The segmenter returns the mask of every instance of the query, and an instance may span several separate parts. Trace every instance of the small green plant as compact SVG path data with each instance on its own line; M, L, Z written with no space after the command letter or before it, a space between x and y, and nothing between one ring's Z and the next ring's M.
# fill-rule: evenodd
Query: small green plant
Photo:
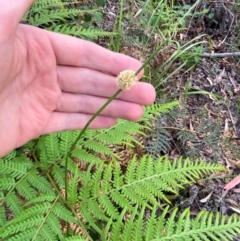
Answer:
M193 46L195 47L191 48L190 52L185 54L183 54L179 57L184 61L188 61L186 63L186 67L189 68L191 68L198 65L201 59L200 53L201 55L203 52L203 47L201 46Z

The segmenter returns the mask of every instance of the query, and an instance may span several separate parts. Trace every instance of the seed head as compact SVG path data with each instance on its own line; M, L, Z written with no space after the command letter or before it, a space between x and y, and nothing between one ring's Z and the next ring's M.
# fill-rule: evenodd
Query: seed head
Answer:
M124 89L128 89L134 85L137 80L137 75L136 77L135 71L131 70L125 70L121 72L117 77L117 84L119 88L123 90Z

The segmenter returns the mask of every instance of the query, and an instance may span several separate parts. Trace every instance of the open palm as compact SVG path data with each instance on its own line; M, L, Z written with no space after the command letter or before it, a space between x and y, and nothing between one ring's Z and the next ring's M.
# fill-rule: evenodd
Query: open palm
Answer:
M34 0L24 0L20 1L10 0L0 0L0 5L4 6L0 11L2 18L0 25L0 124L1 128L0 137L1 145L0 156L4 155L13 149L22 145L28 141L41 135L57 131L83 128L89 119L106 101L117 89L115 78L121 70L130 69L137 70L141 64L136 60L121 54L114 53L95 44L75 38L54 33L30 26L19 24L21 17L30 6ZM131 120L136 120L142 116L142 105L152 104L155 97L155 91L151 85L139 82L130 90L122 92L117 99L112 102L91 124L90 128L105 128L114 125L116 118L123 118Z

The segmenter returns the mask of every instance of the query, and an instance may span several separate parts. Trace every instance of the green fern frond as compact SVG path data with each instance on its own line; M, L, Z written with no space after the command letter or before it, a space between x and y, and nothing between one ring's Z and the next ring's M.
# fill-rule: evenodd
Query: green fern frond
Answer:
M38 8L42 8L46 6L57 7L55 6L59 7L63 6L63 2L60 0L36 0L32 6L31 8L33 9Z
M50 163L54 162L59 159L60 155L59 148L55 148L58 146L58 137L57 133L53 133L53 134L42 137L41 138L45 139L44 143L48 160Z
M78 148L74 150L72 154L72 157L78 158L80 161L84 161L85 163L94 164L99 164L103 161L101 159L92 154L88 151L84 149L83 149Z
M73 223L77 223L76 219L73 216L73 215L64 205L59 202L57 203L56 204L52 209L52 213L57 217L60 219L70 223L71 222Z
M28 202L27 201L24 205L24 207L28 207L28 206L40 203L44 203L53 202L56 198L55 194L50 195L49 193L49 195L45 194L42 194L32 199Z
M14 162L6 159L0 159L0 175L3 177L12 176L10 177L15 178L17 179L21 177L26 174L28 169L34 166L33 165L30 161L27 160L25 156L21 156L14 159Z
M145 150L150 154L155 157L159 157L162 153L167 154L171 147L171 135L167 130L163 128L159 128L155 127L156 128L152 134L146 136L147 142L145 146Z
M95 153L101 153L105 155L111 156L116 158L118 158L117 154L114 153L112 149L107 146L106 147L106 142L105 144L100 141L92 139L87 140L84 144L83 142L83 145L86 150L90 150L94 152Z
M22 180L21 181L20 183L19 181L15 187L17 192L26 199L26 201L32 200L37 194L33 187L31 185L26 178Z
M69 150L74 142L78 136L80 132L81 131L64 131L59 133L58 132L58 136L60 140L59 141L59 148L62 156L66 156Z
M36 0L32 6L29 10L25 15L23 19L23 21L27 22L27 23L32 25L37 26L44 24L52 23L56 22L60 19L63 23L68 17L68 19L75 16L87 14L92 14L99 10L95 9L78 9L69 7L75 2L71 1L68 1L64 2L60 0Z
M14 178L10 177L1 177L0 182L0 190L4 190L8 191L12 189L12 187L13 189L15 185L15 181Z
M198 216L191 221L190 214L190 210L188 209L181 214L179 218L177 218L177 211L174 211L171 216L166 227L166 235L156 240L211 240L209 239L216 240L227 240L225 241L233 240L235 235L236 237L240 232L240 219L236 214L228 218L226 216L222 216L218 213L214 214L206 211L202 211L197 215ZM169 229L169 225L171 228Z
M169 202L165 192L178 193L178 188L182 188L186 184L190 184L201 177L202 175L211 173L211 172L223 170L223 168L219 166L197 161L192 162L188 159L185 160L177 159L172 162L166 157L162 157L155 161L149 156L145 156L138 162L134 158L128 165L126 173L124 175L119 169L119 167L101 165L91 175L88 171L86 175L82 177L83 181L83 185L80 191L79 199L80 205L80 212L84 212L92 213L93 217L97 217L103 220L116 219L119 215L118 210L128 207L127 211L131 212L135 205L145 205L146 201L148 202L147 207L151 209L151 206L157 203L159 198ZM89 221L88 217L84 217L85 221ZM115 204L119 205L117 209ZM90 174L92 178L88 178Z
M32 16L29 17L28 22L30 24L36 26L53 23L58 21L65 22L63 21L67 19L65 18L73 18L73 17L81 14L92 13L96 12L96 10L84 10L72 9L68 9L62 10L64 9L61 9L57 10L46 10L41 13L37 13Z
M50 184L46 179L46 178L41 175L40 174L37 170L32 170L32 171L27 174L29 175L26 175L26 179L32 187L37 188L35 189L41 192L41 193L52 194L53 192L52 188Z
M79 16L83 16L86 14L94 15L99 9L77 9L70 6L75 2L69 1L64 2L60 0L52 0L54 1L46 0L37 0L33 5L29 11L27 12L22 20L25 23L35 26L43 26L47 29L56 32L69 35L83 38L88 39L95 39L101 37L105 37L114 35L117 33L107 32L100 29L94 28L87 28L89 29L75 26L77 25L76 21Z
M70 237L64 239L63 241L86 241L86 239L85 239L79 235Z
M38 175L33 165L26 156L22 155L12 160L5 160L5 158L0 160L0 171L1 181L0 187L4 200L6 204L9 209L9 212L13 212L15 215L21 212L23 209L21 204L23 200L30 200L36 196L38 191L48 192L52 192L51 186L49 188L49 183L45 181L43 177L36 176L34 175ZM7 186L7 182L9 182Z
M28 240L58 240L57 237L62 239L63 235L61 229L61 225L60 221L71 222L75 223L76 221L73 217L71 212L66 209L63 205L58 202L59 197L55 196L54 202L51 198L51 202L44 200L43 202L39 203L40 200L32 206L26 208L16 215L12 220L5 222L3 226L0 229L0 238L3 238L5 240L20 240L23 233L29 236Z
M22 232L36 225L40 225L43 219L43 216L48 210L51 205L50 203L47 203L29 208L25 210L18 215L12 220L8 222L2 227L0 229L0 236L1 238L5 238L14 234L18 234L21 230Z
M44 240L57 240L56 237L56 231L62 236L63 235L59 232L59 228L61 228L60 221L55 215L53 215L52 211L57 202L59 197L57 197L54 202L53 201L46 212L45 213L43 218L42 216L42 220L41 223L37 226L35 234L32 240L34 240L39 236ZM51 226L58 227L56 230L51 230L49 227L49 224L51 224Z
M26 208L24 207L23 202L28 202L28 207L32 207L29 202L35 199L36 195L37 197L40 192L42 195L53 196L54 192L50 184L43 175L42 176L32 162L31 163L26 156L22 155L14 159L5 161L5 159L1 159L0 164L1 162L2 167L0 171L0 176L5 178L1 178L1 203L7 206L7 208L5 213L6 217L10 215L14 215L14 222L19 222L18 221L19 214L21 218L25 217L24 214L27 214ZM25 222L26 226L26 233L31 234L27 230L34 227L29 226L31 222L26 221L31 217L34 216L34 210L32 210L30 216L26 218L26 219L23 223ZM19 224L19 229L23 228L21 222ZM5 182L9 182L10 184L6 186ZM36 203L36 207L41 204ZM48 200L45 196L44 201ZM9 224L13 221L8 222L4 222ZM13 225L18 227L16 223ZM7 231L8 229L4 230Z
M150 119L156 116L166 112L172 108L178 103L176 102L159 105L157 104L151 107L147 107L145 111L149 114L144 117L144 121L132 122L124 120L118 120L117 124L113 127L105 130L87 130L82 138L78 142L75 149L72 153L72 157L76 158L81 161L88 163L99 164L103 162L99 156L104 155L115 159L119 159L118 155L113 150L110 146L117 145L121 145L134 146L134 144L142 145L135 138L136 134L144 135L144 130L149 127ZM45 170L51 170L51 175L53 175L60 188L64 185L63 177L64 169L64 158L72 144L76 139L80 131L73 131L71 132L64 132L57 134L53 134L39 138L37 149L38 151L38 156L40 156L40 166ZM71 159L69 159L69 169L73 174L75 171L75 165ZM56 165L56 161L59 161L61 165Z
M177 139L182 142L182 145L188 145L186 144L190 141L193 145L194 146L200 145L201 144L200 142L193 133L188 130L180 130L177 134Z
M17 196L15 190L7 194L9 195L4 196L4 202L8 208L8 212L12 212L15 216L16 215L21 212L22 212L23 208L21 204L21 202Z
M4 240L13 241L13 240L16 241L31 240L32 236L33 237L36 230L36 229L37 228L34 227L24 230L24 232L20 232L12 238L8 238ZM1 234L0 237L1 239Z
M156 104L145 107L144 116L143 114L142 121L146 121L147 124L149 121L149 119L155 119L156 117L162 115L160 114L168 113L175 107L179 105L179 103L178 101L174 101L172 102L161 104Z
M138 122L132 122L124 120L119 120L114 127L104 130L87 130L84 135L84 138L80 139L78 143L79 147L74 150L72 156L84 161L91 163L99 164L103 161L95 155L99 153L103 155L109 156L119 159L119 158L112 150L109 146L116 145L123 145L132 146L135 144L142 145L136 140L135 136L136 134L145 135L143 131L150 127L150 120L153 118L169 111L176 106L179 102L171 102L173 103L161 104L162 105L156 104L145 108L144 113L148 113Z
M0 227L3 226L3 225L6 221L6 217L5 208L1 206L0 207ZM0 204L2 200L1 199L0 197Z
M139 144L134 137L133 134L139 134L144 135L143 130L146 128L145 125L139 122L132 122L124 120L118 120L118 121L114 127L104 130L92 131L88 131L87 130L86 135L90 141L96 140L106 145L110 144L113 145L120 145L124 144L128 145L132 145L132 143L136 143ZM89 142L88 141L87 139L85 143ZM105 154L107 153L102 153Z
M5 161L9 161L13 160L16 156L16 150L14 150L11 152L3 158Z
M77 203L78 199L78 187L79 177L78 172L78 168L76 165L76 170L73 176L69 182L68 185L68 201L71 206L73 206Z
M48 28L48 30L68 35L79 37L86 39L96 39L100 37L109 37L115 35L116 35L116 33L104 31L100 29L94 28L84 28L75 26L67 25L63 24L65 25L59 25Z
M51 175L52 175L55 181L59 188L63 188L65 184L64 180L63 176L64 178L64 168L62 166L58 165L54 165L54 166L51 171Z
M41 240L46 240L57 241L60 239L56 237L55 231L50 228L51 227L47 225L49 224L44 224L41 228L40 233L41 231L41 235L36 236L36 232L35 235L32 240L40 241ZM62 233L61 236L62 237L63 237ZM59 230L58 228L57 230Z
M138 212L134 211L126 222L123 218L124 214L121 214L117 221L110 220L111 225L106 225L106 227L110 236L104 236L103 240L108 240L115 241L113 240L124 241L128 240L135 241L162 241L167 240L172 241L178 241L187 240L185 241L196 240L201 241L218 240L231 241L240 233L240 218L236 214L230 217L222 216L218 213L214 214L209 212L203 211L198 214L194 219L190 218L190 210L186 208L179 216L178 210L174 209L171 213L170 217L167 217L169 212L169 206L162 210L160 216L155 216L158 208L155 204L150 216L146 217L147 211L146 206L138 206Z
M49 217L46 221L46 224L45 225L51 229L49 230L54 230L54 234L51 238L45 239L48 240L52 240L56 239L56 235L59 239L57 240L62 240L64 237L62 231L62 227L60 221L59 223L59 219L53 214L51 213L50 212ZM42 231L41 232L42 234Z

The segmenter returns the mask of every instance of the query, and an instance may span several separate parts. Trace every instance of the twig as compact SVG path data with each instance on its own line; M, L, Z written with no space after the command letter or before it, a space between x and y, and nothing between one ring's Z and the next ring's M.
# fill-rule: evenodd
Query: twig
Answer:
M225 57L240 56L240 52L233 52L229 53L207 53L199 54L200 57L211 57L209 58L214 57L221 57L219 58Z

